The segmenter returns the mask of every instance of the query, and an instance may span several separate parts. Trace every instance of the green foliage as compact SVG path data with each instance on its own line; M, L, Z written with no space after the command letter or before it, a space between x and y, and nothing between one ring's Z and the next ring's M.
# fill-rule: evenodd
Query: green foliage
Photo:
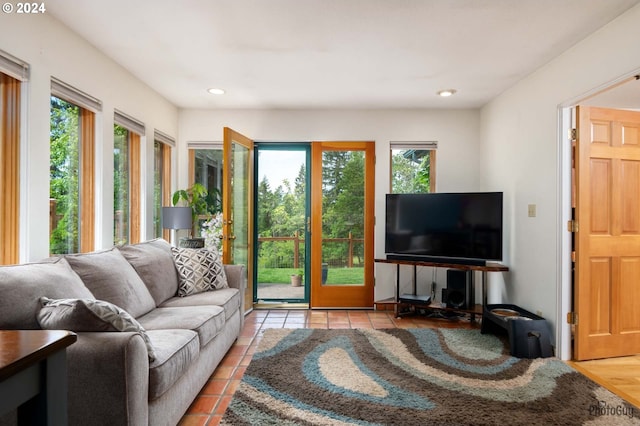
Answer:
M331 268L328 273L326 285L339 285L344 284L351 285L364 284L364 269L361 267L353 268ZM260 287L270 284L281 284L290 283L290 276L298 274L299 270L292 268L258 268L258 282Z
M430 179L431 175L430 164L430 159L431 151L428 151L423 155L418 156L414 155L415 150L405 150L393 151L392 158L392 189L393 193L426 193L430 192Z
M204 185L195 182L191 187L185 190L177 190L172 197L172 203L175 206L182 202L186 206L191 208L192 212L192 231L194 236L198 234L198 216L209 216L221 211L221 207L220 192L216 189L209 192Z
M50 199L55 200L55 210L52 212L54 227L51 231L50 240L50 254L65 254L79 251L79 183L80 179L79 148L79 120L80 108L72 104L55 97L51 97L50 132Z
M154 207L153 223L154 235L156 237L162 237L161 215L162 207L162 173L163 155L162 144L158 141L154 141L154 191L153 195L154 201L153 205Z
M347 238L351 232L353 238L362 238L364 234L364 183L365 162L364 153L359 151L327 151L323 155L323 239ZM272 189L267 179L263 178L258 185L258 210L257 214L258 232L260 237L293 237L297 234L302 239L305 234L307 213L305 196L307 188L307 172L305 166L301 165L292 187L290 181L284 181L278 188ZM294 242L290 240L285 241L260 241L258 253L258 268L293 267ZM324 242L323 247L323 260L335 265L348 263L349 247L348 242ZM363 244L355 244L353 256L355 264L362 264ZM304 262L304 243L299 243L299 262Z
M323 238L347 238L350 232L354 238L362 238L364 234L364 190L365 186L364 177L365 168L364 161L364 153L359 151L327 151L323 155ZM348 258L348 244L329 244L324 243L323 248L323 257L325 261L337 261ZM362 249L355 254L359 257L363 256Z
M127 243L129 239L129 219L130 215L129 202L130 187L129 172L129 131L123 127L116 124L114 126L114 244L118 245Z

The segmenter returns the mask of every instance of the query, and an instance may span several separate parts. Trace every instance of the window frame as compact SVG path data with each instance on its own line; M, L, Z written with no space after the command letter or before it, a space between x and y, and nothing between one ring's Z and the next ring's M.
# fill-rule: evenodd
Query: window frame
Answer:
M80 179L79 198L79 251L84 253L93 251L95 247L96 219L95 208L96 200L95 194L96 180L95 172L96 152L96 114L102 112L102 102L74 87L67 84L52 76L51 81L51 96L72 104L79 108L79 147L80 151L79 160ZM50 228L49 239L52 231Z
M154 192L156 183L160 183L161 187L160 207L171 205L172 190L171 186L172 178L172 161L173 149L176 145L175 140L168 135L156 129L154 133ZM153 222L156 223L156 214L160 215L157 218L160 225L161 233L162 238L167 241L171 241L171 230L162 227L161 210L156 208L154 195L154 200L153 213L154 217ZM155 167L156 163L155 152L155 143L159 144L162 159L161 159L160 182L156 182L156 172ZM154 229L154 237L158 237L157 231Z
M114 115L114 151L115 149L115 126L119 126L127 131L127 160L128 176L127 189L128 193L127 232L125 243L134 244L141 241L141 223L142 219L141 208L142 204L141 199L141 142L142 138L145 134L145 125L140 121L120 111L115 110ZM116 238L115 231L115 201L114 204L114 243ZM114 180L116 171L114 169Z

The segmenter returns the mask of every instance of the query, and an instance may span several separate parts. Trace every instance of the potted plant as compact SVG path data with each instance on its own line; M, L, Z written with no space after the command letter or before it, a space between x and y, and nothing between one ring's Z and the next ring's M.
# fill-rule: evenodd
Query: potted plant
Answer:
M299 270L296 274L292 274L290 278L291 278L291 286L294 287L300 287L302 284L303 271L301 270Z
M210 209L207 189L201 183L194 183L190 188L176 191L173 195L172 200L174 206L183 205L191 208L192 218L192 227L189 238L181 239L180 246L184 247L199 248L204 247L204 238L199 237L199 216L208 214Z

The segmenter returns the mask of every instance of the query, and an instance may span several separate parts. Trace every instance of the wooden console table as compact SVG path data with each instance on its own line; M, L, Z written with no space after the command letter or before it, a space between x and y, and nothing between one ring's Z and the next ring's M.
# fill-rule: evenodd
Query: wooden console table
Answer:
M0 330L0 401L0 417L18 407L18 424L23 425L67 425L67 385L66 348L77 340L77 335L69 331L53 330Z
M487 272L504 272L509 270L507 266L498 263L488 262L484 265L471 265L451 263L445 263L422 261L391 259L375 259L376 263L396 264L396 278L395 295L392 299L388 299L374 302L374 304L394 304L394 312L398 317L398 305L402 303L399 301L400 273L400 265L406 265L413 266L414 270L413 281L413 294L416 295L416 266L425 266L439 268L456 269L470 271L482 271L482 300L480 305L476 304L465 309L448 308L438 304L432 303L426 306L420 305L422 307L430 309L445 310L469 313L473 322L475 319L475 315L483 315L483 307L487 305ZM472 291L471 300L474 300Z

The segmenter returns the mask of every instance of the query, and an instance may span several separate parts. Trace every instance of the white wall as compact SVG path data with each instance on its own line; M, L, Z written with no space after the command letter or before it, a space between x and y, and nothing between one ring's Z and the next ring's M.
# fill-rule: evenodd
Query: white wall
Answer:
M561 192L561 171L565 171L569 161L560 155L559 107L607 83L638 72L640 66L640 6L637 6L578 44L485 106L481 111L481 145L482 163L490 165L483 174L485 187L505 185L508 214L507 236L509 251L504 262L511 268L509 273L491 278L491 285L503 299L534 312L539 311L551 322L563 341L561 351L564 358L568 356L568 329L563 320L569 301L564 300L560 309L559 289L569 285L566 272L570 262L563 258L560 241L567 233L562 217L561 200L567 200L569 194ZM527 204L537 204L537 218L527 218Z
M438 141L436 174L438 191L477 191L483 167L479 162L479 110L310 110L298 111L276 110L181 110L179 114L180 142L179 163L186 164L188 142L200 141L222 141L223 127L229 127L255 140L287 142L345 140L376 141L376 169L375 212L378 219L375 234L375 257L384 257L384 196L389 190L390 162L389 141ZM376 299L392 297L395 268L389 265L376 265ZM184 166L180 171L179 186L187 186L187 171ZM419 278L431 281L431 272L423 269ZM442 271L439 276L442 282L446 276ZM406 282L404 291L408 291L410 286Z
M97 201L96 248L112 246L113 240L113 112L117 109L145 123L147 136L142 139L144 146L142 156L144 174L143 181L147 206L152 206L153 172L153 129L159 129L178 140L177 108L49 15L32 15L0 14L0 49L30 64L31 75L26 90L27 132L24 139L23 163L26 167L21 172L21 190L22 194L21 217L27 219L21 221L21 261L37 260L48 256L49 145L50 81L52 76L102 101L103 105L102 113L97 116ZM144 225L147 232L143 239L152 234L152 209L144 210Z

